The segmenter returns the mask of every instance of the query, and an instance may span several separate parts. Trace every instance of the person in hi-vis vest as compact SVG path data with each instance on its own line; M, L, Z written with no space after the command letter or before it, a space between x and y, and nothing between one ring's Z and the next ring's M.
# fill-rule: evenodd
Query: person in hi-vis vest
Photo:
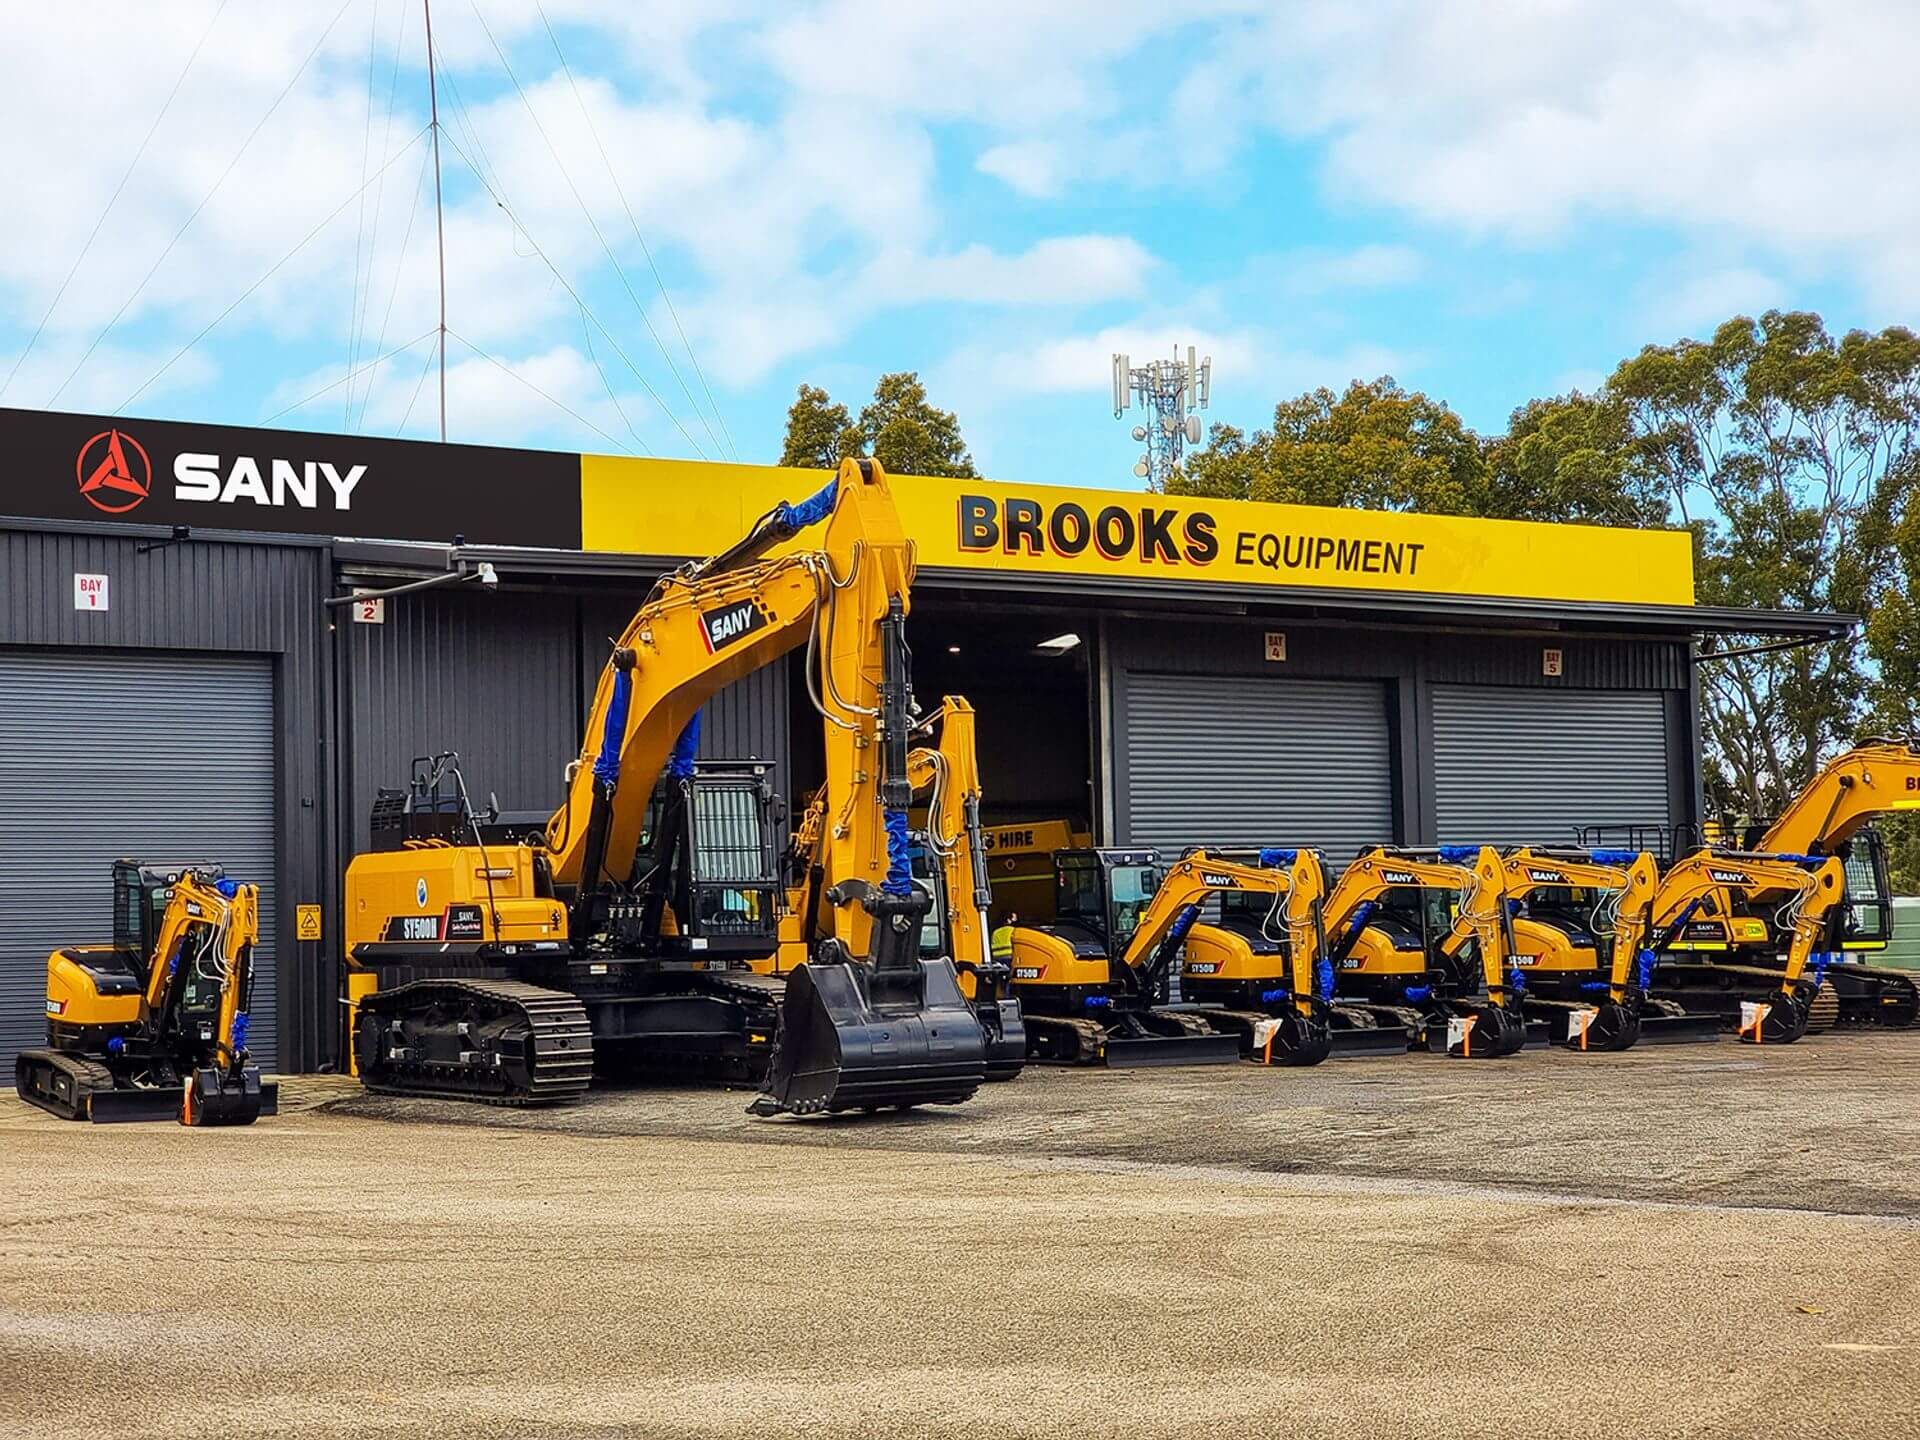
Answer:
M1013 932L1018 923L1017 912L1008 911L1004 916L1000 924L990 932L990 950L993 960L1002 963L1010 963L1013 953Z

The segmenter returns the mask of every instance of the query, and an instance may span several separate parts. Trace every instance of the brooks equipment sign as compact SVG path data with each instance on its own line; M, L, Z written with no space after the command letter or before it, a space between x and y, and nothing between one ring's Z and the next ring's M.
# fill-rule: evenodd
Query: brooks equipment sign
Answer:
M480 543L621 553L673 561L712 554L775 505L817 492L821 474L777 467L600 456L0 409L0 515L362 538ZM1693 602L1691 541L1687 533L1363 511L1044 485L900 476L892 488L920 567L981 573L1558 600L1685 605Z

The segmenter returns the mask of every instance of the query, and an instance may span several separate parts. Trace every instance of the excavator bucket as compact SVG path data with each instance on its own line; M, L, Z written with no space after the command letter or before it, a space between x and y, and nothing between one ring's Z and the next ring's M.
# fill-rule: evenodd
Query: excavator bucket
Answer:
M790 973L782 1004L779 1034L763 1091L750 1108L751 1113L803 1115L966 1101L987 1078L988 1042L981 1023L963 996L951 961L922 958L900 971L882 972L859 962L806 962Z
M226 1075L215 1069L197 1069L185 1088L186 1096L179 1115L183 1124L198 1126L249 1125L261 1115L277 1113L277 1082L263 1082L257 1069L249 1066L237 1075Z

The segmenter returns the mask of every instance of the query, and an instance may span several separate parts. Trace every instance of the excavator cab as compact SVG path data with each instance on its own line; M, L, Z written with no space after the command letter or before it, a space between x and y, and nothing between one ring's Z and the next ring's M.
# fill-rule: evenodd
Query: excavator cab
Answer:
M1056 858L1056 913L1058 929L1079 928L1098 938L1112 955L1124 951L1137 929L1140 918L1159 886L1159 868L1154 851L1087 850L1063 851Z

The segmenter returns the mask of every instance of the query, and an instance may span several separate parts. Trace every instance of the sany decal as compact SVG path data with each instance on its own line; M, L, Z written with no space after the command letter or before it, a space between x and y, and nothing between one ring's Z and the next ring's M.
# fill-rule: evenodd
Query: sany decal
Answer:
M228 461L215 454L181 453L174 459L175 500L232 504L245 499L257 505L317 508L324 497L334 510L349 511L353 492L368 472L365 464L352 465L343 473L330 462L270 460L264 464L252 456L237 456Z
M715 653L767 625L769 617L753 600L743 600L716 609L703 612L701 616L703 632L710 653Z
M75 461L80 493L96 508L108 514L120 514L134 509L148 497L151 481L151 465L147 452L135 438L116 428L95 435L83 445Z

